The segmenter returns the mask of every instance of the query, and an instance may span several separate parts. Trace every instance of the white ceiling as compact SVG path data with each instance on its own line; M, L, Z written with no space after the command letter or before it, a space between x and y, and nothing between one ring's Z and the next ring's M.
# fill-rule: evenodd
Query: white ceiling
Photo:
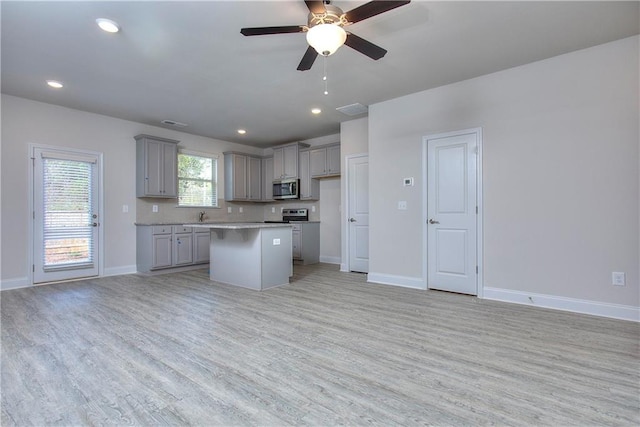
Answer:
M638 34L640 10L638 1L618 2L435 2L417 1L350 26L348 30L388 50L387 56L376 62L345 45L327 59L329 95L323 95L323 58L319 57L310 71L295 70L307 46L303 33L247 37L240 35L241 27L272 26L305 24L308 10L303 1L199 1L195 2L121 1L107 2L1 2L1 44L2 93L154 125L166 118L188 124L184 132L261 147L339 133L339 122L353 119L334 110L338 107L358 102L367 105ZM122 32L112 35L99 30L94 19L101 17L113 19L121 25ZM337 0L333 4L347 11L367 2ZM58 79L66 86L55 91L44 84L47 79ZM311 107L320 107L324 113L313 117ZM239 127L249 131L242 137L235 132Z

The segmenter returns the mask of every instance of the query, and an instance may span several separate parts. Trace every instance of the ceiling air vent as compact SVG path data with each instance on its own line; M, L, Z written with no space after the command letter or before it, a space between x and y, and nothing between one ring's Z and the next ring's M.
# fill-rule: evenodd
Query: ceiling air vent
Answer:
M336 110L346 115L351 116L355 116L367 113L369 108L363 104L357 103L352 104L336 108Z
M166 120L162 120L161 123L169 126L181 128L187 127L187 124L182 123L171 120L165 119Z

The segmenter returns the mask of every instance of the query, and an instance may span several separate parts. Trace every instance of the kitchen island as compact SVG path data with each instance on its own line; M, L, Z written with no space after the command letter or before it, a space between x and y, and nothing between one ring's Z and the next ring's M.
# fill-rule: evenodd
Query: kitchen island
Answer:
M217 282L259 290L289 284L289 279L293 274L292 251L292 225L283 223L198 223L184 225L189 227L210 229L210 279Z

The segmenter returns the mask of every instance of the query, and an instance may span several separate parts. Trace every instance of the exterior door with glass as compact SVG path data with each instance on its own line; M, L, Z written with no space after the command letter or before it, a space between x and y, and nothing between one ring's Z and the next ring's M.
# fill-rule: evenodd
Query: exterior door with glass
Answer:
M34 147L33 153L33 284L95 276L99 275L99 204L100 154L43 147Z

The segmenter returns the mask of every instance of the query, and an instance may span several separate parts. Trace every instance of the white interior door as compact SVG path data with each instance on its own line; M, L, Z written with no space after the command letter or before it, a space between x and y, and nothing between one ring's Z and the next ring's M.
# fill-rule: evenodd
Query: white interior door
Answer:
M369 177L368 156L358 156L360 157L349 158L347 162L348 174L348 209L349 257L349 270L352 271L367 273L369 268Z
M99 221L99 164L97 155L46 148L34 148L33 155L34 162L33 189L33 240L33 283L39 283L94 276L99 274L99 258L98 231Z
M432 138L427 138L427 282L428 288L474 295L478 294L477 255L477 159L478 133L472 132Z

